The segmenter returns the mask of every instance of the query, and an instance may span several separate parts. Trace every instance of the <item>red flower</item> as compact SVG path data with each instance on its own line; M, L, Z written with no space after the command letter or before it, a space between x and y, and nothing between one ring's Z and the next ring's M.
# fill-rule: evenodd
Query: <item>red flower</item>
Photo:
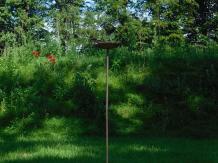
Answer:
M36 57L38 58L40 56L40 52L38 51L32 51L32 54Z
M56 62L56 59L54 55L52 54L47 54L46 57L49 61L50 62L53 64L57 63Z

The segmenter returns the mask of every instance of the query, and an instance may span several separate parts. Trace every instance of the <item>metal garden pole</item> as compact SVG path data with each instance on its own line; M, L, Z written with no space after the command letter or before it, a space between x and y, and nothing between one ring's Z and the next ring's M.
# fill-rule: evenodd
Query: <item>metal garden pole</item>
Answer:
M121 44L118 42L111 42L97 41L97 39L94 43L95 46L102 49L106 49L106 58L105 56L106 60L106 96L105 103L106 101L105 107L106 105L105 115L106 127L105 125L106 129L106 163L110 162L109 161L109 116L108 111L109 107L108 109L109 101L109 83L108 85L109 77L109 50L115 48L119 46Z
M105 116L106 122L106 163L108 163L109 159L109 136L108 134L109 130L108 132L109 128L108 121L109 121L108 118L109 120L108 115L108 110L109 94L108 84L109 72L109 57L108 53L109 55L109 51L107 48L106 57L106 118Z

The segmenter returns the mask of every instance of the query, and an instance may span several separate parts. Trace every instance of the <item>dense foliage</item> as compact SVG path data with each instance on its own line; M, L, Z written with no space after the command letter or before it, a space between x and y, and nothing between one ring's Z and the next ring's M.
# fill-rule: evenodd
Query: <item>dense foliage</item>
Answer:
M90 40L100 39L105 40L120 41L123 45L110 53L110 130L112 135L136 134L141 135L168 135L205 137L210 136L216 136L218 132L217 123L218 109L218 86L217 82L218 78L217 15L217 5L216 0L137 0L121 0L117 1L109 0L30 0L23 1L17 0L1 0L0 5L0 118L1 127L22 123L21 130L39 127L42 119L52 116L77 117L85 123L87 128L86 134L104 134L105 83L104 52L92 47Z
M180 46L186 43L201 45L207 45L208 42L217 42L217 11L218 5L215 0L153 0L137 0L121 0L117 1L109 0L76 0L72 1L64 0L33 0L29 1L9 0L4 0L0 2L0 49L15 45L25 45L31 40L45 42L52 39L57 42L59 47L65 54L67 50L81 48L81 45L83 50L89 48L89 38L106 39L112 39L121 41L123 45L128 46L130 50L138 49L142 50L148 47L161 46L164 44L172 46Z
M175 49L173 48L167 48L156 50L149 49L143 52L131 52L126 48L120 48L111 52L110 73L110 130L112 135L121 134L170 135L197 136L214 136L218 133L217 126L217 97L218 86L217 84L218 60L217 56L218 46L212 45L206 49L202 48L184 47ZM96 54L91 55L81 55L70 53L64 56L54 52L52 55L56 59L54 63L48 56L42 53L47 50L42 48L39 56L35 56L36 51L32 54L33 45L23 47L8 49L7 54L1 57L0 62L0 99L1 103L0 108L0 116L1 126L6 125L19 119L23 121L25 127L37 127L42 119L49 116L56 116L77 117L83 120L87 125L87 134L103 134L104 126L104 105L105 91L104 56L102 51L96 51Z

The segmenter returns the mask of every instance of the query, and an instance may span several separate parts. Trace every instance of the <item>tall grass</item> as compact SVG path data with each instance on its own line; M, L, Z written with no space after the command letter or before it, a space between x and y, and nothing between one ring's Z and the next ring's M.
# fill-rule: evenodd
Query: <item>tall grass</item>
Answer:
M146 135L158 135L195 136L199 137L216 136L218 132L216 127L218 111L217 110L218 103L217 98L218 87L217 83L218 77L218 49L217 45L213 45L206 47L162 47L158 49L148 49L142 52L130 51L124 47L110 52L110 120L111 134L127 135L131 134ZM104 130L104 108L105 88L104 51L98 51L92 54L78 54L74 52L70 52L64 56L55 48L47 49L41 46L41 56L37 59L31 54L35 47L31 44L25 47L9 49L0 57L0 119L1 125L7 126L12 122L16 123L19 119L25 122L23 129L28 128L28 123L37 127L37 122L49 116L81 117L90 129L87 134L102 134ZM44 56L50 51L55 55L57 60L56 64L50 64Z

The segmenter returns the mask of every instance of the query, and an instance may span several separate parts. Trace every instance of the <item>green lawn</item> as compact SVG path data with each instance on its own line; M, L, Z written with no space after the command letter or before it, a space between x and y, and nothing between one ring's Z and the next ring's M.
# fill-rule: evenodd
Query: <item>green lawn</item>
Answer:
M20 133L18 134L14 128L12 128L1 130L0 139L0 162L43 162L47 163L51 162L96 163L105 162L105 142L104 138L88 136L79 136L72 132L69 135L69 129L61 120L53 119L44 127L23 135ZM207 163L218 162L218 140L199 140L179 138L151 138L129 137L121 138L123 137L113 138L110 139L110 162L113 163L160 163L190 163Z

